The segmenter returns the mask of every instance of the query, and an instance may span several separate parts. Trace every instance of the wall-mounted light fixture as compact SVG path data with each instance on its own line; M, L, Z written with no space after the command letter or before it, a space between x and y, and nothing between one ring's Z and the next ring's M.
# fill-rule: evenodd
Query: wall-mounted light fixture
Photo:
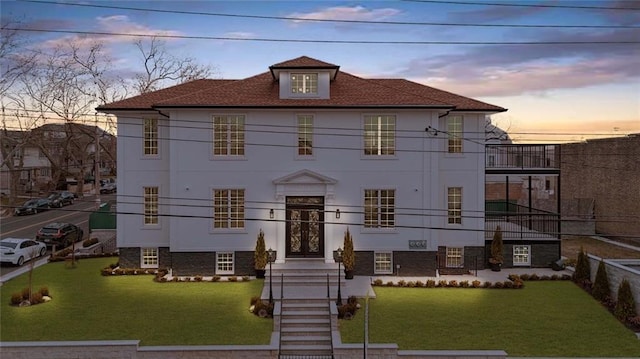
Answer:
M270 219L274 219L274 209L270 209L269 212L269 217Z
M335 215L336 219L340 219L340 210L338 209L336 209L336 211Z

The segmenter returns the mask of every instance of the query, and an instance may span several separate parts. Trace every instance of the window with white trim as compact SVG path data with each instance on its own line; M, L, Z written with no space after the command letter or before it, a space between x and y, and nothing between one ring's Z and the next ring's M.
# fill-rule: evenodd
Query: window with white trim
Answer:
M244 189L218 189L213 191L214 203L214 228L218 229L227 228L244 228L245 205L245 193Z
M214 156L243 156L245 153L245 132L244 123L245 119L243 115L228 115L224 116L213 116L213 135L214 147L213 152Z
M464 266L463 253L463 248L457 247L446 247L446 267L451 268L461 268Z
M159 199L158 191L158 187L144 187L144 225L158 225L158 197Z
M364 154L367 155L379 156L386 155L395 155L396 115L368 115L364 117Z
M157 119L144 119L143 126L143 139L144 137L143 146L143 151L144 155L149 156L158 156L158 126Z
M141 248L141 268L158 268L159 259L158 252L158 248Z
M530 245L513 245L513 266L527 266L531 264L530 251Z
M455 115L447 118L448 149L448 153L462 153L463 145L462 146L463 136L463 117L460 115Z
M447 190L447 196L448 218L448 224L461 224L462 222L461 208L462 208L462 187L449 187Z
M318 73L292 73L290 76L291 89L291 93L296 94L318 94Z
M391 228L395 227L395 190L389 189L384 190L380 189L366 189L364 192L364 228Z
M233 252L216 252L216 274L234 274L234 256Z
M313 121L314 119L312 115L297 115L298 127L298 156L309 156L313 155Z
M374 267L375 273L385 274L393 272L392 253L390 252L375 252L374 262Z

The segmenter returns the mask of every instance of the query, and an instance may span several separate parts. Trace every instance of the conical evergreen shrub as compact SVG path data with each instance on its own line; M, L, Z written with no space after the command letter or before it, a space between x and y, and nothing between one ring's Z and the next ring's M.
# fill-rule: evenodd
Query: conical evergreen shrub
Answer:
M606 266L603 260L601 260L598 267L595 280L593 285L592 292L593 297L601 302L605 302L611 293L610 286L606 270Z
M614 311L614 315L620 320L626 320L627 318L636 317L635 301L632 294L630 284L627 279L623 279L619 286L618 291L618 299Z
M584 252L582 246L578 255L577 262L574 275L574 281L579 284L590 281L590 266L589 261L587 256Z

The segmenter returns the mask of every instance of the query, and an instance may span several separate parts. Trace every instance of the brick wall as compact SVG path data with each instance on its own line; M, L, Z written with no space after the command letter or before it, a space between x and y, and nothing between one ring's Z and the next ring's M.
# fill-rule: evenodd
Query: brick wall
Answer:
M393 251L393 274L397 273L396 265L400 265L400 275L405 276L435 276L436 270L436 252L420 251ZM375 267L373 251L356 251L356 264L354 270L354 275L364 276L379 275L374 273Z
M530 245L531 267L550 267L551 263L560 259L560 250L561 242L559 241L548 240L540 241L522 241L514 240L516 241L504 240L503 251L504 261L502 267L507 268L514 267L513 262L513 247L516 245ZM491 252L491 242L490 240L486 242L485 248L487 254ZM488 256L485 260L485 265L488 265Z
M595 232L608 236L637 237L640 233L640 220L627 218L629 214L640 213L640 190L638 186L640 182L640 134L625 137L601 139L561 145L561 195L562 199L587 198L594 198ZM570 216L572 213L563 213L563 216Z

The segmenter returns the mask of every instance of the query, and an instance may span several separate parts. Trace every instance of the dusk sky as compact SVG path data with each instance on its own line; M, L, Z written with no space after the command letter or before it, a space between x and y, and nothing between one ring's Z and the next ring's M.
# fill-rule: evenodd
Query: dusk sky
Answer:
M7 18L19 19L25 29L176 36L166 39L169 50L175 55L195 57L200 63L217 67L216 78L239 79L267 71L270 65L304 55L339 65L343 71L367 78L403 78L508 108L507 112L493 116L494 123L510 132L513 139L540 142L579 140L595 134L607 135L640 133L640 1L520 1L516 0L406 1L79 1L3 1L0 5L4 25ZM27 33L37 46L47 46L76 37L98 37L109 44L108 49L118 71L132 74L141 69L141 61L135 59L134 39L126 36L45 32ZM256 39L283 40L327 40L323 43L262 41ZM361 22L314 22L301 19L354 20ZM389 43L338 43L334 41ZM526 42L534 44L505 44L505 42ZM494 26L459 26L462 24L489 25ZM520 25L542 25L524 28Z

